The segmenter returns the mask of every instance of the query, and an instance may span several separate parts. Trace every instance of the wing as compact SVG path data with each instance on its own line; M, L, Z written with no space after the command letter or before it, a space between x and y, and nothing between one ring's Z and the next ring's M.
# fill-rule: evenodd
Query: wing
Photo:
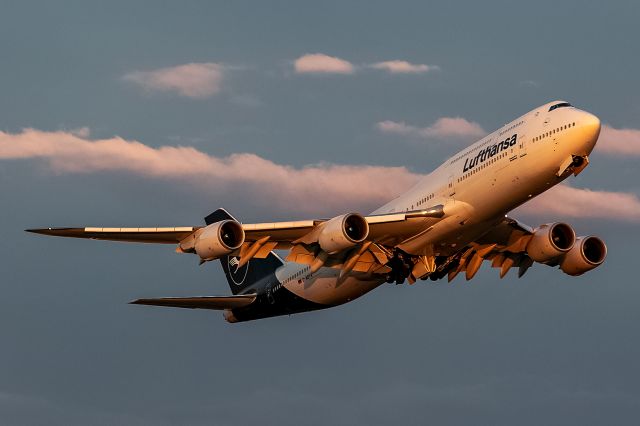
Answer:
M127 227L77 227L26 229L26 231L43 235L113 241L147 243L177 244L193 235L201 226L182 227L131 228ZM370 229L368 240L386 244L391 244L399 242L414 234L427 222L431 222L444 216L443 205L438 205L430 209L392 214L374 215L365 217ZM306 237L328 220L326 219L310 219L312 220L242 224L245 234L245 242L250 243L263 240L268 236L270 249L288 249L300 242L309 241Z
M184 240L203 226L189 226L187 227L148 227L144 228L122 227L67 227L27 229L27 232L53 236L127 242L171 244L177 244ZM440 218L444 215L443 206L439 205L430 209L392 214L365 216L370 228L369 239L383 243L402 240L408 235L413 235L418 228L428 219ZM250 243L269 237L270 245L278 249L287 249L327 221L327 219L310 219L312 220L242 224L245 234L245 241Z
M444 219L451 221L459 219L455 212L460 210L461 203L457 203L458 209L437 205L427 209L388 214L364 216L370 231L365 240L355 245L331 254L323 253L318 244L322 229L331 220L323 219L315 219L300 221L241 224L245 234L244 242L240 248L229 254L240 257L240 267L254 257L264 258L274 249L291 250L287 260L314 265L311 270L316 270L322 266L342 268L345 273L352 270L366 272L386 272L390 269L385 266L393 255L394 248L399 247L408 254L417 254L424 244L419 237L432 230ZM103 228L99 227L30 229L26 231L45 235L115 241L149 243L177 244L177 252L194 253L195 242L203 226L191 227L145 228ZM235 219L222 209L220 209L205 218L207 224L226 219Z
M512 267L518 267L518 276L521 277L531 267L534 262L526 253L526 248L534 232L533 228L512 218L506 217L494 226L491 230L475 241L459 253L455 261L457 265L448 270L448 280L452 281L459 273L464 271L467 280L472 279L479 269L484 260L491 261L491 267L500 268L500 278L503 278Z
M444 209L442 204L429 209L407 212L387 214L365 216L369 229L367 240L386 245L392 245L404 241L407 237L415 235L419 230L423 229L426 223L434 223L444 216ZM323 224L327 222L327 218L294 222L282 222L247 224L243 224L247 241L257 241L265 237L269 237L269 241L277 244L277 249L287 249L299 243L312 243L315 236L313 231L318 231Z
M219 310L239 308L247 306L254 302L256 298L256 294L250 294L246 295L222 296L181 297L156 298L144 299L138 299L129 303L133 304L159 306L187 308L194 309L206 309Z
M52 228L28 229L25 231L44 235L90 239L128 242L147 243L174 244L178 243L196 231L200 227L178 227L146 228L113 228L91 227L86 227L82 228Z

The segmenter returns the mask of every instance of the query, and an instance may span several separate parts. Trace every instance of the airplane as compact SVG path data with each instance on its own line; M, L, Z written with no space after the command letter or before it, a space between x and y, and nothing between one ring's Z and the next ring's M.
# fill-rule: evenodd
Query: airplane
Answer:
M317 310L350 302L384 283L414 283L418 280L453 279L463 271L467 280L473 279L485 260L498 270L501 279L512 268L517 268L519 278L535 263L558 267L566 274L578 276L601 265L606 258L607 248L603 240L595 236L576 236L573 227L563 222L547 223L533 228L507 215L510 211L586 168L600 132L600 121L595 115L574 107L566 101L558 100L538 107L489 134L447 160L404 193L366 216L353 212L326 219L262 223L241 223L224 209L218 209L205 218L205 226L157 228L111 228L99 227L30 229L25 231L55 236L142 243L175 244L177 253L197 254L201 264L219 259L233 295L221 296L146 298L134 300L131 304L222 310L225 319L232 323ZM284 260L273 250L287 250Z

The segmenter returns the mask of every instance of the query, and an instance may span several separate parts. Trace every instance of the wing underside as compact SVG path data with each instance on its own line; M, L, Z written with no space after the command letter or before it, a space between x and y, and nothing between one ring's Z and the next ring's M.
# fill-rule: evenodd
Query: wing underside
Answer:
M329 253L323 251L319 244L319 237L329 220L323 219L315 219L299 221L241 224L244 234L243 244L228 255L239 257L241 267L252 258L265 258L273 250L290 250L287 260L313 265L313 272L323 265L342 269L344 274L352 271L378 273L387 273L390 269L386 266L393 254L394 248L418 234L435 226L447 215L442 204L425 209L395 213L373 215L362 217L367 223L368 234L365 240L341 250ZM53 236L127 242L170 244L178 245L175 250L181 253L195 253L195 244L202 232L203 226L140 228L115 227L53 228L31 229L26 231ZM195 301L183 300L161 301L155 300L154 304L165 303L195 304ZM236 220L221 208L212 214ZM205 221L210 224L211 214Z
M148 243L175 244L179 243L203 227L201 226L189 226L185 227L148 227L144 228L124 227L69 227L28 229L25 231L44 235L112 241ZM370 228L369 240L379 243L385 243L391 240L403 239L414 234L427 221L440 219L444 215L443 206L439 205L429 209L398 213L367 216L365 218ZM278 249L288 249L324 223L327 219L314 219L300 221L241 224L246 236L245 241L249 243L263 239L267 237L271 245Z

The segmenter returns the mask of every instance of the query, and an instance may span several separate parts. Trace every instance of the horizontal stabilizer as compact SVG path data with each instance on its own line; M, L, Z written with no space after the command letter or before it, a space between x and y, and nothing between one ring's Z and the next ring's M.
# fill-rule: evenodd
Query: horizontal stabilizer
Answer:
M223 296L180 297L157 298L145 299L138 299L129 303L134 304L160 306L196 309L206 309L219 310L239 308L247 306L254 302L256 298L256 294L247 294L245 295Z

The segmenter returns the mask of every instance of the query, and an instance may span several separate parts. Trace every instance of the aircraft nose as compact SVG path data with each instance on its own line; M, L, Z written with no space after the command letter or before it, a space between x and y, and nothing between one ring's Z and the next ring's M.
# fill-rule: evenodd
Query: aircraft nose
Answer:
M580 124L581 129L584 135L585 143L585 147L589 154L595 145L599 136L601 128L601 124L600 119L596 116L590 113L584 112L584 116L581 117Z
M584 129L594 134L594 138L598 139L597 138L600 132L601 126L600 119L596 116L587 112L583 122Z

